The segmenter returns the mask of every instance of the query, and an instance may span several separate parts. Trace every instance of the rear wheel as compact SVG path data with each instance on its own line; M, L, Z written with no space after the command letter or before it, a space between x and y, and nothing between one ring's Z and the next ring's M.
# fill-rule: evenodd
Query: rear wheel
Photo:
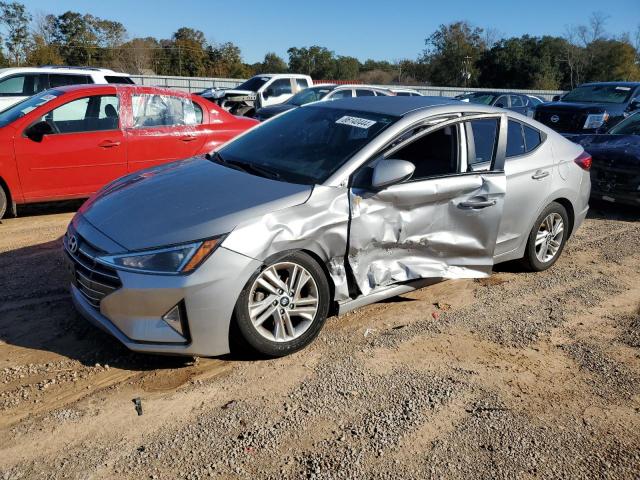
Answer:
M1 220L4 216L7 210L8 206L8 196L2 186L0 186L0 218Z
M289 354L304 348L317 336L326 319L330 302L328 282L322 268L307 254L300 252L294 252L271 263L253 275L239 296L235 309L236 332L241 338L235 338L235 344L245 344L259 354L270 357L277 357Z
M566 242L569 233L568 228L568 216L565 208L559 203L553 202L546 207L536 220L529 236L525 253L523 260L529 269L535 271L542 271L548 269L557 261L561 254Z

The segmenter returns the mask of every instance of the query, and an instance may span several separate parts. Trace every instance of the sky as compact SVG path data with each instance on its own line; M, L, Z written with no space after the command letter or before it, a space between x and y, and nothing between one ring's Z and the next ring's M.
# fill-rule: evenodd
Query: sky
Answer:
M380 60L414 59L424 50L424 40L441 24L464 19L479 27L495 29L501 36L540 35L562 35L568 26L586 24L592 12L603 12L608 15L607 30L612 35L636 31L640 26L640 0L535 0L524 2L516 0L452 0L448 1L390 0L341 0L223 0L179 0L114 0L104 1L58 0L54 2L39 0L19 0L32 13L48 13L59 14L71 10L121 22L126 27L130 37L144 37L169 38L179 27L186 26L203 31L210 42L233 42L241 48L246 63L260 62L268 51L274 51L286 60L288 47L325 46L339 55L354 56L363 61L369 58Z

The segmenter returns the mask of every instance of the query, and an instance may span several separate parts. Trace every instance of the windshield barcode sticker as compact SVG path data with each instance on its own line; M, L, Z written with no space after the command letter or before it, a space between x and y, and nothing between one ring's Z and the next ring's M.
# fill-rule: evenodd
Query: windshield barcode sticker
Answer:
M347 125L363 129L367 129L374 125L377 122L372 120L361 118L349 116L343 116L334 123L339 124Z

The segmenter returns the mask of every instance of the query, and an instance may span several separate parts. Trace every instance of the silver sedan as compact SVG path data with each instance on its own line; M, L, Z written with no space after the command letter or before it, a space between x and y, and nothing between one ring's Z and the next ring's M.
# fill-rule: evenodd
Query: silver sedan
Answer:
M511 111L433 97L374 97L323 102L299 108L261 124L204 158L191 159L132 174L108 185L85 203L71 222L63 242L71 274L71 293L76 307L85 317L135 351L209 356L225 354L235 347L254 350L265 356L281 356L303 348L317 336L328 315L337 314L444 279L488 276L496 263L518 259L531 270L541 271L555 264L571 234L579 227L588 212L590 158L581 148L539 123Z

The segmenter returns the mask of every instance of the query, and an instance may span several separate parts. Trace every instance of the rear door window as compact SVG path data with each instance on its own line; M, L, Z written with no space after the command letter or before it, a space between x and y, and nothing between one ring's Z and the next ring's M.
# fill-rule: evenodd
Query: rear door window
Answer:
M49 87L52 88L70 85L86 84L93 83L93 81L89 75L63 74L49 74Z
M511 102L511 107L524 107L525 105L523 101L522 97L521 97L517 95L512 95L510 96Z
M106 76L104 77L107 83L112 84L132 84L136 83L129 77L123 76Z
M524 154L526 152L526 148L524 138L522 124L509 119L508 124L506 155L507 158Z
M374 92L372 90L360 89L356 89L355 91L355 95L356 97L375 96Z
M198 116L196 110L192 101L187 98L168 95L146 94L132 95L133 113L133 124L134 128L148 128L168 126L193 125L198 123Z
M468 139L467 145L468 151L467 159L469 168L479 164L492 162L495 156L499 127L499 118L489 118L487 119L479 119L466 122L467 139Z
M335 100L343 98L351 98L352 96L352 90L350 89L344 89L342 90L338 90L331 94L330 98L331 100Z

